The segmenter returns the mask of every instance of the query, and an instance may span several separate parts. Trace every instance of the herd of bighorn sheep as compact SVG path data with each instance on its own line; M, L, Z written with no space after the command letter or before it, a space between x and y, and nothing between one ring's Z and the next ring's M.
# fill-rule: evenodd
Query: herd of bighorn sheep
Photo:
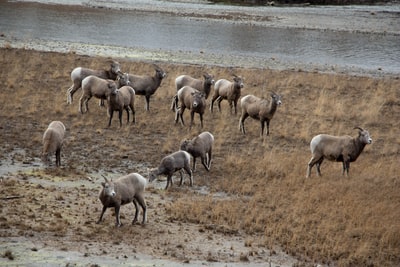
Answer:
M188 75L180 75L175 80L175 94L172 98L171 108L175 113L175 124L179 119L184 127L183 113L186 109L190 110L191 121L189 128L193 126L194 114L198 112L200 119L200 126L204 129L203 118L206 108L208 97L211 93L210 113L216 100L221 113L221 101L225 99L229 104L231 114L236 116L238 101L241 112L239 119L239 132L246 134L244 123L248 116L259 121L261 127L260 136L264 137L264 130L266 124L266 137L270 134L270 122L282 102L282 96L275 92L270 92L270 99L249 94L241 97L241 93L244 87L244 78L233 74L232 82L228 79L220 79L214 83L214 76L208 73L203 73L203 79L194 78ZM99 195L99 199L103 205L101 213L97 223L102 222L104 213L108 207L115 207L116 226L121 226L120 213L120 206L130 203L134 203L136 209L133 224L138 220L140 205L143 214L142 225L147 222L147 213L144 192L148 182L152 182L160 175L167 175L166 189L174 184L172 177L178 170L180 174L180 185L183 185L183 170L189 175L190 186L193 186L193 174L196 170L196 158L200 157L202 164L207 172L211 171L212 154L214 142L214 135L206 130L189 139L183 139L175 152L163 156L158 167L148 171L148 180L138 173L131 173L120 177L114 180L104 177L105 181L101 183L102 187ZM119 123L122 128L122 114L125 109L128 124L132 113L132 123L136 122L135 105L135 95L144 95L146 103L145 107L146 111L150 112L149 99L157 90L167 73L158 66L154 65L155 75L135 75L122 72L120 64L116 61L110 61L110 68L106 70L96 70L80 67L75 68L71 73L72 84L67 91L67 104L72 104L74 93L82 87L82 95L79 102L79 113L89 112L88 101L94 96L102 101L107 100L108 127L110 128L114 111L118 111ZM319 134L313 137L310 143L312 157L308 164L306 177L310 177L312 167L316 165L317 175L321 175L320 167L324 159L341 162L343 166L343 174L349 174L350 163L356 160L367 144L371 144L372 140L368 131L360 127L355 127L358 131L358 136L334 136L326 134ZM61 152L66 132L66 126L61 121L52 121L48 126L43 135L42 161L47 165L51 164L50 155L55 154L57 167L61 167ZM190 163L192 157L193 161L192 169Z

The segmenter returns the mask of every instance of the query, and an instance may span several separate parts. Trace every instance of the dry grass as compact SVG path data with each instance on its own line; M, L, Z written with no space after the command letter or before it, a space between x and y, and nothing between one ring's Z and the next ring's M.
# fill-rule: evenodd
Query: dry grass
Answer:
M238 116L229 115L227 102L222 102L222 112L205 113L205 129L216 136L212 169L208 174L199 164L193 180L197 186L209 186L210 194L195 194L189 191L168 193L175 200L167 207L172 219L208 225L219 225L221 231L237 231L264 235L266 247L281 246L289 253L307 262L316 262L344 266L400 266L400 180L398 168L400 161L400 80L392 78L371 78L340 75L254 69L232 69L209 66L198 66L157 64L168 72L168 76L150 102L151 113L144 112L144 99L140 96L136 97L137 124L126 126L124 113L123 127L119 129L115 123L107 130L106 111L98 106L98 101L93 99L89 102L91 113L83 115L78 113L79 90L75 95L73 105L66 105L66 90L70 85L69 72L76 66L103 68L107 59L86 57L73 54L38 53L33 51L0 49L0 58L3 68L0 79L1 118L0 139L11 143L3 148L3 153L17 147L25 149L26 157L39 157L42 132L51 120L62 120L68 129L67 143L62 158L64 175L68 176L102 170L116 172L145 171L145 167L155 167L164 155L177 149L181 140L200 133L198 117L192 130L174 124L174 113L169 110L174 90L174 80L177 75L187 73L198 77L205 71L214 74L216 78L229 78L232 73L243 76L246 84L243 94L253 94L267 97L271 89L284 95L282 105L271 122L270 136L259 138L259 123L251 119L246 120L247 135L243 137L238 128ZM374 141L351 166L349 179L341 176L341 163L326 162L322 167L323 178L316 177L314 171L310 179L305 179L306 165L310 158L308 143L314 134L322 133L355 135L354 126L361 126L369 130ZM154 73L150 63L119 60L124 71L141 74ZM64 236L66 230L60 220L73 224L75 220L54 215L53 230ZM55 201L62 201L63 197L58 192ZM73 207L85 204L69 203ZM38 223L32 227L40 228L42 224Z

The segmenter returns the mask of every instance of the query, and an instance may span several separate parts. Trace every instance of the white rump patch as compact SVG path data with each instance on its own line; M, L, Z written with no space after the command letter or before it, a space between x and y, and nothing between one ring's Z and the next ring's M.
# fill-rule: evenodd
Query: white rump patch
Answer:
M316 135L318 136L313 137L310 143L310 149L313 154L314 152L314 151L317 145L320 143L321 139L321 135Z

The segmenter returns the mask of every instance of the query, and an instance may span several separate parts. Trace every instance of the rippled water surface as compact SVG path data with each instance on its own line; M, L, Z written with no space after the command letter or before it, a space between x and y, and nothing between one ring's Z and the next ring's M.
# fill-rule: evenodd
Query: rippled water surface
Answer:
M0 33L21 40L28 40L35 39L92 44L98 44L158 50L199 52L227 55L235 55L246 56L262 59L276 58L289 63L298 63L353 67L369 70L383 69L387 72L400 74L400 36L395 34L375 33L287 28L268 27L236 23L217 22L209 20L189 19L184 17L171 15L162 15L157 13L114 10L71 6L8 3L0 2ZM325 13L325 8L320 10Z

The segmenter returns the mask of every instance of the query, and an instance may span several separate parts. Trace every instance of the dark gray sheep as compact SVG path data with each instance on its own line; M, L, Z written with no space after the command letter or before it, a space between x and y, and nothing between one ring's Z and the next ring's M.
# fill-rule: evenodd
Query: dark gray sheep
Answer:
M108 101L108 105L109 121L108 126L110 128L114 110L119 112L119 116L120 128L122 125L122 116L123 110L126 110L127 116L127 125L129 122L129 111L131 111L133 117L132 122L134 123L136 122L135 113L134 103L135 99L135 92L133 88L129 86L124 86L119 89L113 89L107 99Z
M56 159L56 165L57 167L61 166L61 151L64 139L66 129L63 123L59 121L52 121L44 133L43 138L43 147L41 156L42 160L46 165L50 165L50 155L55 153Z
M362 152L366 144L371 144L372 140L368 131L358 127L353 128L359 130L358 136L354 138L350 136L335 136L324 134L320 134L313 137L310 143L310 148L312 155L312 157L308 164L307 173L306 178L310 177L312 167L316 164L317 171L317 175L321 176L320 167L324 159L335 161L342 162L343 166L343 170L342 175L346 174L347 175L349 174L350 162L354 162Z
M102 188L99 195L99 198L103 205L102 211L99 220L96 222L99 223L103 220L103 216L107 208L111 207L115 207L116 225L118 227L122 226L120 219L120 208L121 206L132 202L135 206L135 216L131 224L133 224L138 221L139 209L138 205L140 205L142 209L143 213L143 217L142 224L145 224L147 219L147 209L144 197L144 193L147 181L144 177L137 173L131 173L114 180L116 181L109 180L104 176L105 182L102 182Z
M193 179L192 172L190 168L190 154L185 151L180 150L178 151L166 156L162 159L158 168L152 169L149 173L149 182L152 182L159 175L167 175L167 183L165 189L169 188L169 184L173 185L172 176L176 171L179 171L181 176L180 185L184 184L183 183L183 179L182 168L189 174L190 178L190 186L193 186Z
M206 101L204 93L197 90L189 86L185 86L178 90L177 95L174 96L173 101L171 107L172 110L175 110L175 122L177 124L179 117L183 126L184 125L183 114L186 108L190 110L191 117L190 128L192 127L194 118L194 113L198 113L200 117L201 127L203 129L203 115L205 111L206 105Z
M215 83L213 76L207 73L203 73L204 80L198 79L196 79L188 75L182 75L178 76L175 80L176 90L177 91L183 87L185 86L189 86L198 90L205 93L205 98L207 99L211 90L211 86Z
M241 100L241 107L242 113L239 122L239 128L245 135L244 120L249 116L255 120L259 120L261 125L261 130L260 135L262 138L265 126L265 122L267 126L267 130L266 134L269 135L269 127L270 121L273 117L276 111L278 106L282 104L281 96L273 92L269 95L271 96L271 101L257 97L253 95L248 95L244 96Z
M212 149L214 141L214 137L211 133L206 131L201 133L197 136L190 140L188 139L182 141L179 149L186 151L192 155L193 159L193 166L192 170L195 171L196 169L196 157L201 157L201 162L207 171L209 171L211 166L212 156Z
M241 90L244 86L243 80L241 77L234 75L233 82L229 81L225 79L221 79L216 82L214 86L214 92L212 98L210 107L210 111L213 112L213 105L216 100L217 102L219 111L221 112L221 101L225 99L228 101L230 108L231 113L234 107L234 114L237 115L237 103L241 95Z
M71 79L73 83L69 89L68 87L67 94L67 104L71 104L73 100L73 96L76 91L81 87L83 79L91 75L97 76L97 77L105 79L116 80L118 76L121 72L120 68L120 64L116 61L111 61L109 70L95 70L87 68L79 67L75 68L71 73Z
M149 101L150 103L150 98L156 91L159 87L163 78L166 77L166 72L165 72L159 67L155 65L154 66L155 70L155 74L154 76L144 75L145 76L135 75L129 74L129 78L130 84L133 88L135 91L136 95L141 95L145 96L146 101L146 105L145 109L148 111L150 110Z

